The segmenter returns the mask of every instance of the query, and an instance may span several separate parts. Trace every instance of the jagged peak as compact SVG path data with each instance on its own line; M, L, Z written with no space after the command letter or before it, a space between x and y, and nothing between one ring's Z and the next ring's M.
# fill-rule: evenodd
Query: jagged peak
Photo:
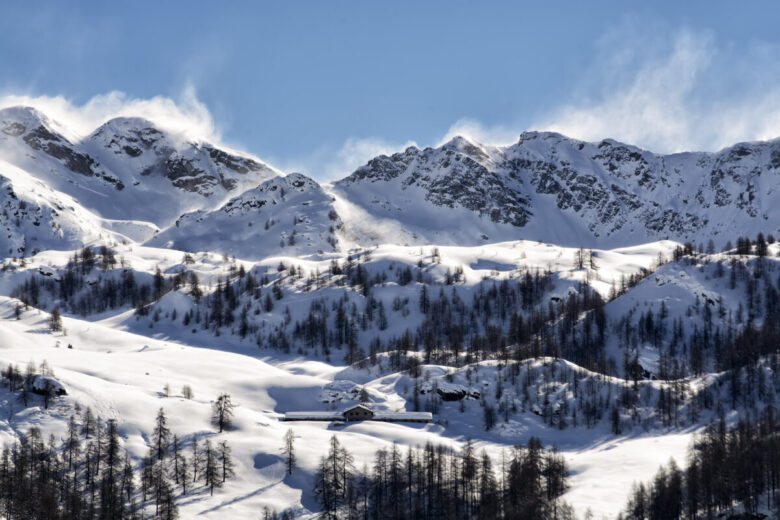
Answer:
M459 134L451 138L451 139L440 146L441 149L449 149L465 153L472 155L476 154L480 155L485 154L485 149L484 145L471 137Z
M303 192L305 191L321 189L321 186L313 179L299 172L293 172L288 174L275 176L261 183L254 188L248 190L248 192L265 193L281 188L288 190L293 190Z
M316 186L320 186L315 180L308 176L302 173L298 172L292 172L280 178L285 180L288 185L296 187L301 187L306 186L307 188Z
M314 191L323 191L321 185L311 178L299 172L294 172L284 175L277 175L260 183L256 186L250 188L229 200L223 207L229 207L246 200L256 198L264 198L270 193L276 192L280 190L287 192L295 191L299 192Z
M71 133L61 124L51 119L44 113L33 106L21 105L7 107L0 109L0 131L8 135L20 135L36 128L42 127L58 137L63 137L72 139L78 137Z
M460 134L453 137L442 145L441 148L450 147L460 147L470 145L474 145L479 146L479 143L467 136Z

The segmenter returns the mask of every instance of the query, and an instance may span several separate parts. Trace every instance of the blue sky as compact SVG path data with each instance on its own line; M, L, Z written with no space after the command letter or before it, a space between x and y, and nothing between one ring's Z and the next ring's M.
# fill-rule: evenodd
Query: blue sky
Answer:
M26 101L83 119L84 128L104 117L142 106L145 115L167 119L265 159L286 170L298 169L321 179L340 177L374 154L399 149L408 144L434 145L457 132L485 141L505 144L527 129L554 129L583 139L617 138L662 152L690 149L715 149L734 141L780 136L780 42L776 28L780 9L772 2L652 2L514 2L418 1L414 2L330 1L296 2L60 2L6 2L0 5L0 97L3 103Z

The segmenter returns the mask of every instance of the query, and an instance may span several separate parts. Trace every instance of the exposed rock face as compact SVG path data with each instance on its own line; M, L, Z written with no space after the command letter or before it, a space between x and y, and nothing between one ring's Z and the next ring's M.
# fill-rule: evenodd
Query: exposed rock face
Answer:
M747 229L776 233L780 220L780 205L771 203L780 187L780 141L739 144L716 153L687 153L662 156L611 140L590 143L574 140L555 133L527 132L514 145L503 147L484 146L459 136L437 148L410 148L399 154L376 157L334 186L338 192L373 215L401 221L402 225L413 226L404 216L410 213L417 221L424 213L435 228L439 217L440 234L446 235L447 222L469 229L469 233L451 229L457 243L477 243L487 236L494 240L523 238L550 240L569 245L618 246L659 239L696 240L712 237L721 244ZM424 229L413 229L423 242L432 238ZM455 210L436 213L435 208Z
M145 240L159 228L168 229L155 244L208 249L206 224L228 226L230 237L221 226L210 230L226 240L222 245L237 253L247 249L238 242L251 241L250 254L303 253L332 250L338 246L334 231L343 227L345 240L366 245L378 243L472 245L526 238L573 247L614 248L663 239L700 242L712 239L718 247L744 234L780 234L780 141L737 144L716 153L688 153L660 155L608 139L590 144L550 132L525 132L510 146L486 146L460 136L438 147L410 148L392 155L375 157L349 176L324 188L309 178L294 175L263 185L281 174L257 159L163 130L145 119L121 117L108 121L86 137L80 137L29 106L0 109L0 160L21 170L110 224ZM28 207L20 213L38 228L46 218L44 206L55 208L53 230L66 227L58 223L63 212L41 200L41 214L33 217ZM31 250L11 229L5 219L10 251ZM239 215L247 229L237 231L235 215Z
M25 256L40 250L53 249L73 249L81 246L87 241L96 239L103 233L106 237L114 235L109 232L103 232L101 219L78 205L72 198L47 188L26 173L0 160L0 257L9 256Z
M527 223L530 216L529 201L518 189L507 189L507 180L501 172L491 166L490 157L478 147L461 138L457 139L438 149L428 148L421 150L415 147L408 148L405 152L373 159L347 178L339 182L336 186L345 186L363 181L371 183L397 181L401 191L419 189L424 195L425 200L436 206L465 208L495 222L506 223L521 227Z
M60 396L67 395L67 391L60 381L51 376L38 374L34 376L31 385L31 391L39 395Z
M251 158L227 152L206 143L184 142L156 128L153 123L139 118L118 118L105 123L89 137L93 150L107 149L111 151L114 159L136 165L136 171L141 177L154 176L166 178L178 189L208 197L221 191L228 192L238 189L247 181L258 181L276 173L268 166Z
M440 396L443 401L458 401L468 397L472 399L480 399L481 394L478 390L466 387L462 385L443 381L438 381L436 388L436 393ZM423 394L427 393L431 389L424 385L420 392Z
M84 176L99 178L117 190L122 190L125 186L118 178L100 168L99 163L93 158L79 150L78 146L56 131L50 121L43 115L33 109L25 107L16 107L0 111L0 131L9 138L18 138L32 150L42 152L62 165L70 171Z

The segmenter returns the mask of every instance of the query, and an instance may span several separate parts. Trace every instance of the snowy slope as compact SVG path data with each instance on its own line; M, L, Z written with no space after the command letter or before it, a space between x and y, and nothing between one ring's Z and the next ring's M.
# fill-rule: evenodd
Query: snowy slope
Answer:
M295 423L300 468L292 478L285 477L280 456L283 434L291 424L278 421L286 411L340 409L356 401L360 389L365 389L373 406L383 411L414 410L414 381L409 372L392 369L387 355L381 354L379 364L365 368L341 364L344 348L334 347L329 355L256 347L255 339L230 333L231 326L207 330L182 324L181 317L194 306L188 287L166 293L146 316L136 316L128 306L83 319L64 318L65 333L52 334L47 327L48 313L32 309L15 318L15 301L4 296L0 302L0 365L47 362L69 393L45 412L39 399L29 408L19 407L17 397L6 393L0 399L4 412L0 425L6 440L34 425L61 436L77 401L105 418L119 418L122 443L137 458L145 454L156 410L164 406L172 430L182 435L186 449L193 433L232 444L238 476L211 497L201 488L179 500L182 516L253 518L264 505L279 510L290 507L307 516L317 508L311 489L316 466L330 436L336 433L356 459L357 465L369 464L375 450L395 442L411 446L432 442L458 446L470 438L500 461L502 448L538 435L546 446L558 445L574 472L566 497L580 512L589 506L596 515L616 515L634 480L647 480L669 456L682 461L694 432L718 412L704 409L695 421L688 418L691 399L682 402L679 426L663 427L656 406L659 391L670 383L643 380L635 413L622 413L623 435L613 435L607 416L569 415L584 403L615 400L626 388L625 380L591 373L565 361L546 359L526 360L509 368L494 360L474 362L458 367L420 365L420 403L424 408L437 389L467 388L472 397L460 402L441 402L432 425L357 423L341 427L325 423ZM326 277L322 288L306 290L307 272L326 271L331 259L346 263L350 256L374 276L423 265L423 277L444 287L446 275L463 267L463 279L448 289L467 301L494 281L517 280L524 271L540 268L554 273L554 286L542 301L566 297L588 273L575 267L575 250L530 242L513 242L479 247L403 247L387 245L368 251L302 258L278 257L257 262L224 260L221 254L198 253L185 263L183 252L120 244L114 249L124 268L87 274L90 286L98 286L101 277L118 277L130 269L139 283L148 283L157 268L169 278L185 268L198 274L206 295L218 290L217 280L231 278L239 268L269 278L264 294L280 279L283 295L271 312L249 313L259 328L284 324L287 311L293 324L305 316L311 303L323 298L326 309L344 298L364 306L360 290L339 285L339 277ZM596 251L600 269L591 275L594 288L607 294L619 278L652 266L659 254L669 255L673 242L609 251ZM401 286L390 279L372 290L374 298L386 301L390 325L383 334L397 335L420 320L413 299L420 289L416 282ZM4 294L31 275L52 284L73 253L46 251L0 274L0 291ZM209 423L211 400L226 390L238 405L234 429L218 436ZM652 274L609 307L610 321L619 319L619 311L654 296L644 284L656 283ZM717 395L728 391L715 375L708 375L685 382L693 390L711 386ZM488 432L482 428L482 401L499 409L498 427ZM682 269L670 262L656 273L661 280ZM196 398L183 399L179 388L191 384ZM412 299L412 303L392 311L395 297ZM46 295L40 306L48 310L59 301ZM288 273L296 263L305 272L301 278ZM696 284L706 283L710 267L699 273ZM503 420L502 403L510 403L508 418ZM381 332L368 329L360 343ZM171 398L163 396L166 383L172 388ZM276 271L280 261L287 264L286 271ZM670 314L685 311L670 305Z
M70 196L54 190L45 183L22 170L4 161L0 161L0 248L4 256L24 256L46 249L69 250L94 241L107 242L118 240L138 240L152 235L158 229L153 225L145 222L125 221L120 222L103 219L83 207Z
M692 362L690 348L693 334L701 337L732 336L747 327L758 327L766 320L765 312L772 307L777 296L780 262L777 257L780 247L776 244L769 247L769 257L762 259L724 254L700 255L694 259L686 258L663 265L627 292L607 304L605 311L614 329L606 348L617 361L621 358L624 350L637 354L643 368L657 375L662 354L677 352L670 357L687 366ZM702 352L701 370L706 373L718 371L715 352Z
M336 230L341 227L341 222L332 204L332 200L315 181L301 174L294 173L283 177L274 177L230 200L224 206L212 211L203 210L182 215L174 225L148 242L151 246L164 247L188 251L212 251L232 255L244 259L258 260L271 256L298 256L333 250L337 247Z
M34 426L61 437L77 403L119 423L122 442L137 462L145 455L155 414L161 406L187 448L194 434L233 445L237 476L212 497L201 487L178 499L182 518L256 518L265 506L313 517L318 509L312 491L315 469L334 432L362 467L378 448L433 442L459 447L469 438L499 461L504 447L538 436L546 446L559 445L573 471L568 499L581 515L588 506L597 516L617 514L634 479L647 480L671 455L681 462L694 432L722 412L731 422L770 403L778 388L775 358L751 359L750 371L727 373L722 348L694 349L695 344L723 345L747 329L762 327L780 300L780 244L769 244L766 256L695 252L670 261L681 241L714 242L717 249L740 236L779 232L780 141L739 144L716 153L688 153L663 156L610 140L590 144L552 133L525 133L510 147L487 146L460 136L441 146L376 157L343 180L324 186L300 173L283 174L251 156L169 133L143 118L115 118L84 137L29 107L0 110L0 366L47 363L68 393L46 411L38 397L24 407L17 395L0 387L0 441L12 441ZM299 471L286 478L280 457L286 411L335 411L359 401L361 393L377 411L431 410L435 421L429 425L296 423ZM228 391L237 405L234 429L217 435L209 421L212 400ZM51 333L48 319L55 306L64 317L64 331ZM496 425L488 431L482 426L487 409L495 411ZM728 393L744 379L746 391L735 397ZM196 396L186 400L179 389L188 383Z
M385 423L355 423L338 429L326 423L294 423L299 468L291 479L285 476L281 457L282 437L290 424L278 421L281 411L318 406L317 392L332 382L341 367L293 358L261 360L238 349L234 352L194 347L123 332L107 325L65 319L66 337L45 332L45 315L27 311L19 321L11 319L13 311L10 301L2 300L0 308L3 318L0 340L0 362L20 364L47 362L69 393L44 412L41 400L26 410L17 405L16 397L4 393L0 400L5 412L0 428L4 441L34 425L57 437L64 436L67 420L77 402L105 419L118 418L123 446L138 460L148 449L149 436L157 409L163 406L172 432L180 434L187 450L194 432L214 442L227 439L233 450L237 476L211 496L200 485L179 501L181 518L256 518L262 507L297 510L306 519L317 509L311 490L314 472L332 434L337 434L359 463L369 462L375 450L395 442L416 447L431 442L459 445L472 436L478 449L485 448L499 461L501 447L507 442L526 442L529 435L541 435L546 443L560 445L568 462L576 472L571 493L564 498L579 508L592 507L595 513L614 514L631 486L619 473L629 463L636 478L649 478L657 468L658 457L683 457L690 434L646 435L623 440L615 450L615 439L602 430L561 432L545 426L531 411L520 416L516 431L508 436L484 436L479 427L462 420L456 408L441 415L449 424L416 425ZM220 392L229 392L237 405L233 429L217 435L209 422L211 402ZM366 384L373 394L385 391L387 376ZM184 399L179 389L186 383L194 389L194 399ZM400 405L405 399L391 390L386 398ZM164 397L163 386L170 384L171 397ZM653 446L653 457L648 457L646 447ZM389 379L395 381L402 375L394 374Z

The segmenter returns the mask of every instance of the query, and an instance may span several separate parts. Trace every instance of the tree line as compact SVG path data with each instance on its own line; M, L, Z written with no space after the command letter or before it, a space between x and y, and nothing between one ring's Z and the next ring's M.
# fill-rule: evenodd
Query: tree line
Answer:
M95 519L130 520L144 518L171 520L178 517L177 498L193 493L213 492L234 475L234 465L229 444L224 440L214 443L210 438L200 439L198 435L188 435L186 441L170 430L163 407L158 411L150 437L150 446L147 454L138 463L123 449L116 419L104 420L89 408L83 410L76 404L76 413L69 418L66 435L58 441L53 435L45 440L37 427L32 427L16 442L5 446L0 457L0 517L9 520L91 520ZM53 371L44 360L38 369L31 361L24 375L11 363L2 373L3 383L27 406L33 397L31 381L37 375L53 378ZM228 394L223 394L213 403L212 422L220 432L230 427L234 407ZM43 385L43 399L46 407L55 395L48 395Z
M321 507L321 518L331 520L342 519L406 519L410 518L443 519L522 519L534 520L574 518L572 508L559 499L567 488L568 469L562 456L555 450L544 450L537 438L531 437L526 446L518 445L504 454L498 468L485 451L478 453L470 441L459 452L442 445L427 444L422 448L409 448L403 452L397 445L376 451L371 468L355 469L353 457L334 434L330 441L328 454L321 459L315 478L314 491Z
M719 517L723 514L745 513L744 518L760 518L758 514L764 511L780 513L780 423L774 407L767 407L755 420L743 419L729 429L723 419L709 425L702 434L697 435L687 457L687 467L681 470L674 460L661 467L651 482L635 484L620 520L682 520Z

